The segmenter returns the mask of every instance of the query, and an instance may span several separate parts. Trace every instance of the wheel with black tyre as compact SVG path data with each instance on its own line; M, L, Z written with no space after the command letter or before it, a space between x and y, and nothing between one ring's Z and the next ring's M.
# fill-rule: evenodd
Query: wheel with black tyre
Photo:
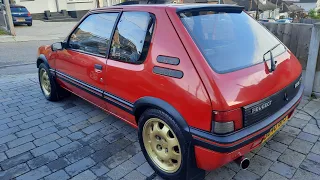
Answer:
M31 26L32 26L32 23L29 23L26 25Z
M57 101L65 94L61 87L57 84L54 78L51 74L47 65L43 63L42 63L39 65L38 74L40 86L40 87L46 99L50 101Z
M186 138L183 134L177 123L166 113L160 110L156 109L147 109L141 116L138 123L139 127L138 133L140 145L143 153L146 158L148 162L156 172L160 176L165 179L186 179L189 148L188 147L188 143L186 143Z

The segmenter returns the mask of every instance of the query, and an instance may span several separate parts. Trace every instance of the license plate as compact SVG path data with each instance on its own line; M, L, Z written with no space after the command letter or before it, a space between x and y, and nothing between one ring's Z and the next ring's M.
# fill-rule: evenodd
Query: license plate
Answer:
M284 118L274 126L273 126L267 134L264 135L266 136L264 136L261 144L265 143L265 142L271 138L274 134L276 132L288 121L289 117L287 116Z
M25 18L17 18L17 20L15 21L20 22L24 22L25 20Z

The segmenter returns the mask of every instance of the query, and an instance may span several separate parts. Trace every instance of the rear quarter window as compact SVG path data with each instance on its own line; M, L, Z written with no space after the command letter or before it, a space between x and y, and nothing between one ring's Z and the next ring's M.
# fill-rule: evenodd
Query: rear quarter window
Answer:
M115 31L113 38L109 58L115 60L129 63L138 64L142 63L146 58L150 44L152 36L154 23L154 19L152 14L145 12L123 12Z

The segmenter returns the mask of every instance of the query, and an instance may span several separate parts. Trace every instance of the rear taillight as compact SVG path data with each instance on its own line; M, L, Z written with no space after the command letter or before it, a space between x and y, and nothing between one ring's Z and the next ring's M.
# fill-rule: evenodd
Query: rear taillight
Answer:
M212 132L216 134L224 134L229 133L242 128L243 126L242 112L241 109L234 109L236 110L226 111L213 111L212 120Z
M32 13L28 12L28 16L31 16L31 14Z

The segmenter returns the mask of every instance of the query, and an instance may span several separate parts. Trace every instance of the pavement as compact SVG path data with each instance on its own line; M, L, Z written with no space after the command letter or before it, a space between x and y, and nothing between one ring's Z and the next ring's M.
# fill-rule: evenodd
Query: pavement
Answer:
M136 130L124 122L92 105L78 97L72 96L59 102L48 102L43 96L39 87L36 73L29 74L17 74L1 76L0 81L0 175L1 180L16 178L17 180L40 179L50 180L59 178L59 180L68 179L119 179L136 180L143 179L160 179L146 162L139 145ZM280 180L292 179L294 180L320 180L320 131L313 119L301 111L297 111L292 119L268 142L263 146L246 155L251 159L251 164L248 170L242 170L233 162L216 170L207 173L206 179L215 180L229 179L240 180L268 179ZM320 99L310 101L304 98L298 107L320 119Z
M15 26L16 36L0 36L0 43L13 42L22 42L33 41L54 40L58 40L66 37L77 23L78 22L49 22L51 23L41 21L39 20L34 20L33 22L33 26L30 27L26 25L20 25Z

